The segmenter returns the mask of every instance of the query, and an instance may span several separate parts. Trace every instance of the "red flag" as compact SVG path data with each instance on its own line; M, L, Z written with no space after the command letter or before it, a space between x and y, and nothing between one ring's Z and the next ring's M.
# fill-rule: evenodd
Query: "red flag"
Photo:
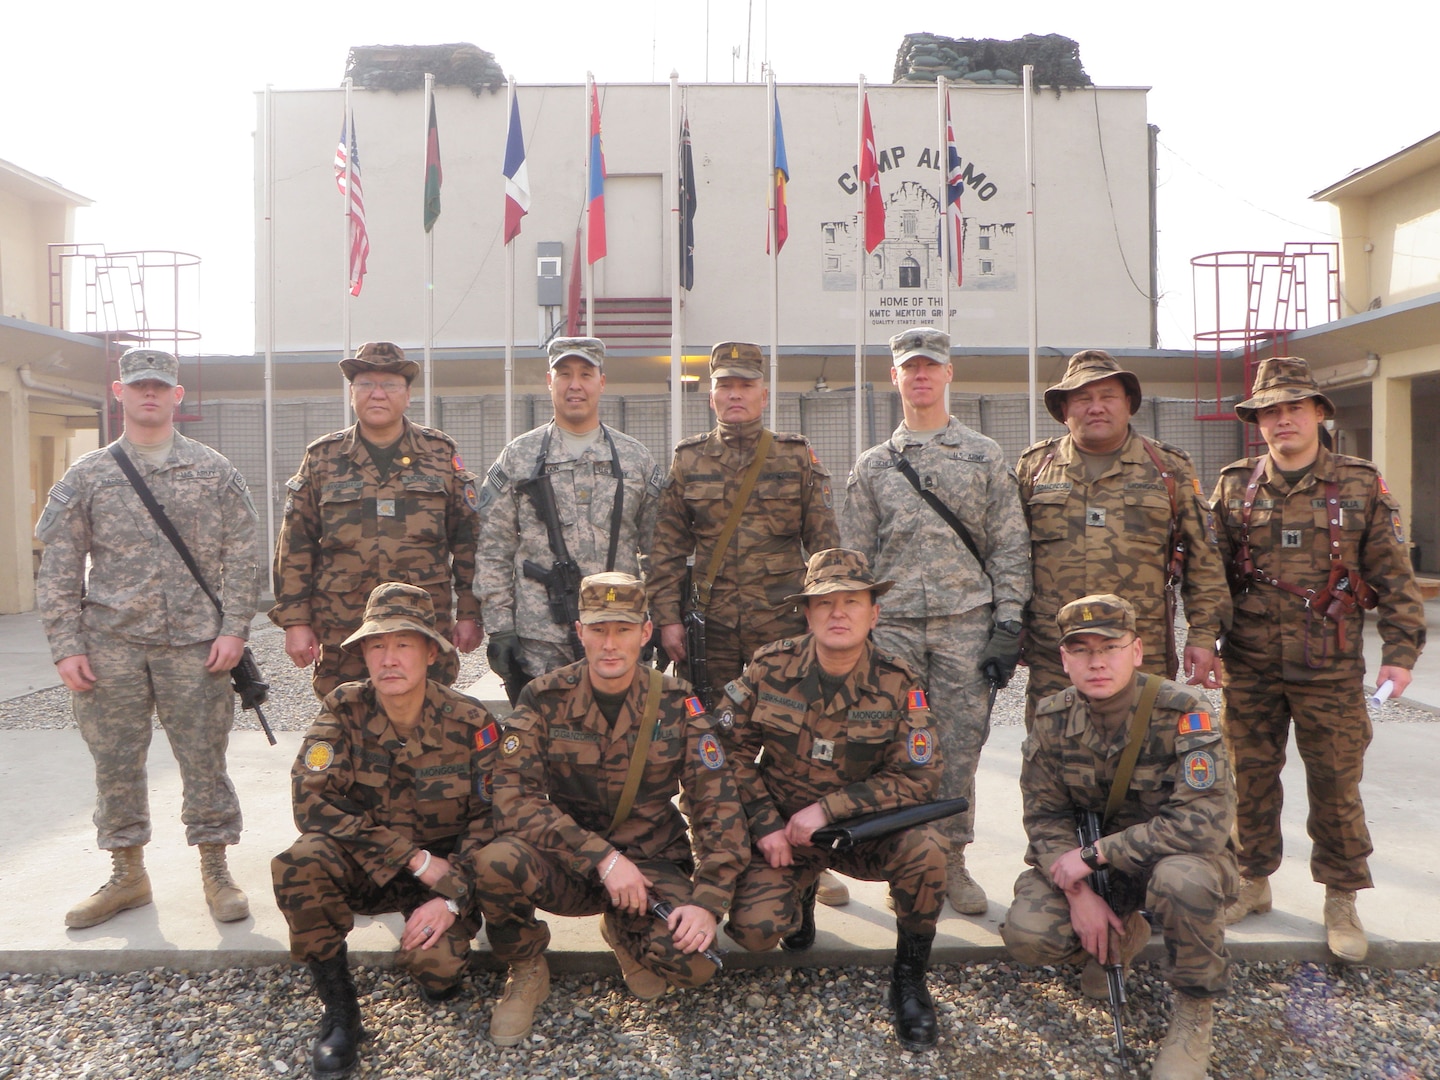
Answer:
M441 211L441 188L443 181L443 171L441 165L435 104L433 94L430 101L425 163L423 219L425 232L430 232Z
M606 255L606 232L604 206L605 165L601 140L601 120L597 89L592 83L592 97L590 117L588 214L587 253L587 262L591 265Z
M879 182L878 164L867 94L863 100L862 152L859 168L859 180L865 189L864 201L865 209L865 245L867 253L872 252L886 239L885 218L885 208Z
M350 235L349 276L351 296L358 296L361 290L370 248L365 220L365 213L360 171L360 162L353 115L348 115L342 119L342 129L334 161L337 186L347 202L347 213ZM347 193L347 171L349 179L349 192Z

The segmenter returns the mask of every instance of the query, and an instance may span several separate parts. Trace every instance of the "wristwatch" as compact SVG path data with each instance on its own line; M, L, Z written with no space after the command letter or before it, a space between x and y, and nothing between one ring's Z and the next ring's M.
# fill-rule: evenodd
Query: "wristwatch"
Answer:
M1087 866L1093 871L1098 871L1102 869L1102 864L1099 859L1099 854L1095 844L1087 844L1080 849L1080 856Z
M459 917L461 910L459 905L454 899L446 897L444 900L447 910L454 916Z

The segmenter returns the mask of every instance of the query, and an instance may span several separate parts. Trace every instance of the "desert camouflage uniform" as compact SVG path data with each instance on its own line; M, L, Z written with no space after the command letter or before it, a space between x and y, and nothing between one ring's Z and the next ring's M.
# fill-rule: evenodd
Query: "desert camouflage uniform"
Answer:
M624 787L645 703L651 669L637 666L635 679L612 729L595 702L585 661L545 674L529 683L505 726L494 782L496 841L480 854L478 887L491 946L496 958L509 963L537 958L549 944L549 927L535 918L535 907L572 917L606 911L607 896L598 871L615 851L623 852L654 884L653 893L677 906L694 903L721 919L730 908L735 882L749 855L749 842L732 775L713 731L713 722L679 680L664 676L660 708L641 781L628 816L612 833L610 828ZM612 916L627 949L647 968L679 986L700 985L715 973L714 965L700 954L680 953L662 919L616 911ZM685 820L671 800L683 788L692 810L693 851Z
M1035 588L1026 609L1024 660L1028 664L1027 717L1039 700L1071 684L1060 663L1056 614L1068 602L1091 594L1114 593L1129 601L1136 611L1137 633L1145 646L1142 670L1168 678L1175 675L1177 658L1169 647L1165 589L1171 507L1165 483L1134 429L1104 476L1087 481L1085 460L1069 434L1035 444L1019 459L1016 470L1029 524ZM1175 481L1180 528L1187 551L1182 594L1190 644L1214 650L1217 638L1229 624L1231 607L1210 519L1191 460L1184 450L1148 439Z
M1373 851L1359 790L1364 754L1373 734L1363 694L1362 611L1358 608L1344 620L1344 649L1340 648L1334 621L1314 619L1302 599L1258 581L1236 592L1234 625L1225 639L1224 726L1238 778L1240 861L1247 877L1265 877L1278 868L1282 855L1280 774L1292 716L1298 748L1306 767L1312 875L1317 882L1350 891L1372 886L1367 857ZM1399 506L1371 462L1321 449L1307 476L1292 487L1269 460L1251 514L1251 556L1257 568L1282 581L1319 591L1329 578L1329 536L1324 482L1336 479L1340 501L1341 561L1376 591L1383 664L1413 669L1425 641L1425 617L1401 531ZM1220 550L1228 568L1236 564L1245 491L1258 458L1247 458L1224 468L1214 494Z
M242 475L219 453L176 432L168 459L157 468L121 440L136 468L188 546L202 574L225 610L219 614L106 449L79 458L51 490L35 534L46 546L36 586L37 603L55 661L86 654L97 680L92 691L71 694L77 723L96 763L98 847L113 850L146 844L151 835L146 764L153 712L167 733L183 779L183 818L189 844L237 844L242 826L241 810L226 771L226 751L235 708L229 673L204 670L211 644L218 635L247 638L256 606L260 557L258 518Z
M941 828L959 845L973 840L975 770L989 731L988 684L976 665L995 621L1019 621L1031 592L1028 533L1014 473L1007 467L998 444L952 417L947 428L922 446L902 422L888 442L864 451L850 475L841 522L843 546L865 552L877 577L898 581L884 599L874 641L883 649L904 659L923 679L946 760L939 798L966 797L971 809L946 820ZM985 561L980 567L957 534L920 496L894 464L895 447L902 448L921 480L968 528Z
M708 674L716 688L737 677L757 648L774 640L805 633L804 613L787 597L800 591L805 573L805 554L839 546L829 475L803 435L777 433L718 571L705 615ZM688 555L694 554L694 584L703 581L717 541L751 464L762 428L759 420L743 425L721 423L711 432L679 442L660 498L648 584L656 625L678 624L690 598L681 595Z
M1223 995L1229 988L1229 959L1224 940L1224 909L1238 893L1238 868L1228 840L1234 817L1231 771L1220 731L1199 691L1165 680L1160 688L1126 795L1097 846L1112 870L1112 882L1121 893L1121 915L1145 907L1163 931L1167 956L1167 976L1175 988L1195 998ZM1020 875L1002 933L1008 950L1021 962L1041 966L1085 958L1070 921L1068 900L1049 880L1050 867L1059 856L1078 847L1075 811L1092 810L1102 815L1129 736L1129 719L1107 738L1092 725L1087 699L1072 687L1042 700L1022 749L1021 787L1028 844L1025 861L1033 868Z
M532 676L573 662L569 628L552 621L544 585L524 576L523 563L529 559L548 572L555 562L547 532L532 502L518 485L544 471L550 475L564 538L571 558L579 565L582 577L609 570L641 576L653 538L661 474L649 450L640 442L605 425L602 432L613 441L623 475L623 507L614 567L607 566L616 483L610 444L603 436L577 459L570 459L554 420L510 441L487 473L480 494L481 537L475 587L490 635L517 632L520 636L522 664ZM537 459L548 436L549 444L543 464Z
M298 962L325 961L341 952L356 915L398 911L406 915L438 894L456 901L462 912L442 939L429 949L399 953L396 961L431 992L452 985L466 967L470 941L481 927L475 893L473 856L492 839L490 780L499 728L482 705L439 682L429 681L417 729L402 742L376 699L370 680L345 684L328 695L304 739L291 772L295 823L302 836L271 862L276 902L290 927L291 955ZM431 889L405 870L419 848L450 859L452 870Z
M454 607L459 619L480 619L480 606L472 592L478 524L476 476L464 468L452 439L441 431L405 421L390 473L383 481L359 435L358 424L311 442L298 471L290 480L273 566L276 602L268 614L278 626L310 625L322 649L311 679L317 695L322 698L342 682L367 678L363 656L340 649L340 642L360 625L368 595L379 583L396 579L423 587L431 594L439 631L449 637ZM458 655L443 650L428 675L449 685L459 673Z
M726 686L718 720L754 840L784 829L789 816L818 801L831 821L928 802L940 784L943 761L919 679L905 663L866 643L862 655L834 698L824 700L813 636L807 635L762 647L741 677ZM944 899L948 842L936 825L922 825L840 852L811 847L795 849L795 865L772 869L756 847L739 882L727 933L748 950L771 949L800 922L800 895L829 866L858 879L890 882L899 925L910 932L932 936Z

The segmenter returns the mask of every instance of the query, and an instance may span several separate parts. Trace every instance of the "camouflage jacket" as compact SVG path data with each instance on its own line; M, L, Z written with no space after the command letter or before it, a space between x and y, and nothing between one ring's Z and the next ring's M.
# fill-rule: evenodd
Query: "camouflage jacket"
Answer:
M510 834L559 859L576 875L594 874L617 848L634 861L663 860L682 864L693 858L694 902L719 916L729 909L736 879L749 860L749 844L731 770L713 731L713 722L681 681L665 676L658 718L630 815L611 833L610 828L624 788L647 696L649 669L640 667L613 729L595 703L585 661L544 674L528 684L506 724L495 774L495 825L498 833ZM685 819L671 799L684 788L693 827L693 853Z
M939 785L943 761L920 680L903 661L866 643L862 655L834 698L824 701L813 636L807 634L796 639L777 641L759 650L739 680L727 684L718 719L753 835L758 838L784 828L790 816L818 801L831 822L932 800Z
M992 602L996 621L1019 621L1031 591L1029 536L1014 473L1007 467L998 443L951 418L947 429L923 445L913 441L902 423L889 441L864 451L850 474L841 521L843 545L866 553L878 578L898 581L884 599L882 617L931 617L962 614ZM981 553L984 564L979 566L959 536L924 500L895 465L895 448L902 450L921 480L965 524Z
M453 440L443 432L405 421L392 469L384 482L359 436L358 424L311 442L296 475L290 479L273 565L275 603L268 615L278 626L310 625L322 642L336 644L360 625L369 591L384 581L397 580L423 587L431 594L439 629L448 631L457 597L459 619L479 619L479 605L472 593L477 535L475 475L464 469Z
M562 531L570 557L580 566L581 577L611 569L641 577L652 541L661 474L644 444L607 426L604 430L613 440L623 476L623 507L614 567L606 567L611 531L611 515L617 488L609 443L603 437L577 459L567 459L564 443L552 422L517 437L503 449L486 476L480 495L481 543L475 586L489 634L518 631L526 638L557 643L569 641L569 628L551 620L545 585L524 575L523 564L529 559L548 573L555 561L545 526L521 485L544 470L550 477ZM543 464L537 459L548 434L552 434Z
M112 635L140 644L185 646L223 635L247 639L258 596L261 552L258 517L243 477L221 454L176 432L168 460L158 469L132 453L130 458L190 550L209 587L222 600L223 616L215 609L106 448L81 456L52 488L34 535L46 546L36 586L37 603L55 662L87 652L86 634Z
M1125 874L1147 874L1161 857L1182 854L1234 860L1228 843L1235 813L1232 773L1218 718L1209 713L1207 700L1197 689L1163 680L1124 800L1103 828L1104 837L1098 846L1107 861ZM1087 700L1073 686L1040 700L1029 734L1023 744L1020 783L1028 845L1025 862L1047 873L1055 859L1078 846L1075 811L1092 810L1103 816L1110 790L1129 737L1129 719L1108 737L1092 726Z
M1323 447L1308 474L1292 488L1269 460L1254 501L1250 522L1250 552L1256 567L1270 576L1306 589L1321 590L1330 578L1328 515L1325 503L1325 482L1333 478L1339 485L1341 561L1377 592L1383 664L1413 669L1426 640L1426 618L1401 529L1400 507L1371 461L1332 453ZM1303 599L1257 581L1244 586L1236 581L1234 625L1225 639L1224 656L1295 681L1323 681L1357 677L1365 671L1361 635L1365 612L1357 607L1345 620L1345 649L1340 649L1334 622L1313 618ZM1213 499L1221 555L1227 567L1236 570L1245 492L1258 457L1235 462L1223 469ZM1307 634L1311 661L1322 664L1314 669L1307 664Z
M789 607L784 599L802 589L806 555L839 545L829 476L803 435L778 433L718 569L706 617L718 625L737 627L748 612ZM694 554L696 585L704 576L717 541L753 460L758 435L743 439L724 431L734 425L725 425L678 443L660 500L651 559L649 584L652 616L658 625L677 624L689 600L681 596L687 556Z
M323 834L343 843L376 885L382 887L402 872L420 847L449 857L452 870L433 887L435 892L464 904L474 885L475 870L471 857L492 839L490 783L500 731L482 704L433 680L428 682L417 729L402 742L383 711L368 680L343 684L326 696L320 713L307 731L291 771L294 820L300 832Z
M1116 461L1096 481L1086 481L1086 463L1068 434L1035 444L1022 455L1016 469L1029 524L1035 589L1026 610L1027 648L1040 647L1054 655L1058 650L1057 612L1068 602L1095 593L1117 593L1133 605L1147 661L1163 656L1167 640L1165 586L1171 506L1166 485L1133 428ZM1181 588L1190 644L1212 649L1229 624L1231 607L1211 521L1192 462L1184 451L1155 440L1149 440L1175 481L1180 530L1186 547L1185 574Z

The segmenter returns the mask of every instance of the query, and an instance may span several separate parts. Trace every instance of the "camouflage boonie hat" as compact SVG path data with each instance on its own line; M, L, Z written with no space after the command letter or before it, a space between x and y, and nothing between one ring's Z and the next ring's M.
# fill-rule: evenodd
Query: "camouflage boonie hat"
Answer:
M746 379L758 379L763 377L764 356L759 345L753 343L728 341L716 344L712 349L709 366L709 371L712 382L725 377L734 377Z
M396 373L402 375L409 384L422 370L417 362L407 359L403 350L392 342L367 342L359 347L355 357L343 359L338 363L346 378L352 381L361 373Z
M1072 637L1085 634L1094 634L1109 638L1118 638L1137 632L1134 610L1126 600L1114 594L1093 594L1073 601L1063 606L1057 615L1057 623L1060 630L1062 643Z
M622 622L642 624L646 621L648 608L645 586L634 576L619 572L606 572L587 576L582 580L578 604L580 623L587 625L604 622Z
M176 356L168 352L144 347L136 347L126 351L119 359L120 383L127 385L146 380L160 381L172 387L179 385L179 365Z
M1107 352L1097 349L1087 349L1073 355L1068 362L1065 374L1061 382L1044 391L1044 401L1048 412L1060 423L1065 423L1065 411L1066 395L1071 391L1107 378L1118 377L1124 386L1130 405L1130 414L1135 415L1143 400L1138 376L1126 370Z
M876 599L894 586L894 581L877 581L864 552L839 547L820 551L811 556L807 565L803 592L785 597L785 603L800 603L809 597L839 592L871 591Z
M916 327L897 334L890 338L890 345L892 352L892 367L899 367L912 357L923 356L942 364L950 362L950 352L951 342L948 334L933 327Z
M552 369L568 357L574 356L586 361L602 371L606 352L604 344L600 339L591 337L564 337L553 339L550 343L548 350L548 366Z
M421 587L392 580L376 586L368 597L361 626L342 642L342 647L358 653L352 646L371 636L402 631L411 631L421 634L437 644L442 652L455 653L455 646L436 630L433 604L429 593Z
M1296 357L1273 357L1261 361L1257 370L1250 398L1235 406L1235 413L1244 422L1255 423L1259 409L1286 402L1297 401L1310 397L1318 399L1326 418L1335 416L1335 405L1319 388L1306 360Z

